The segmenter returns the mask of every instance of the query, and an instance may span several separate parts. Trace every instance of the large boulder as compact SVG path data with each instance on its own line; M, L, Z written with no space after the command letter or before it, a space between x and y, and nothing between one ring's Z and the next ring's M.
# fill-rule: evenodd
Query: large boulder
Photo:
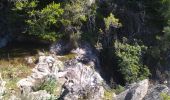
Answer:
M148 79L146 79L137 83L132 84L128 89L116 96L116 100L143 100L143 99L147 93L149 85L149 83Z
M168 93L169 92L169 88L168 87L164 85L159 84L151 87L149 88L151 89L149 89L147 94L143 100L161 100L161 93Z
M67 72L65 76L67 79L67 80L63 86L64 86L63 91L61 95L60 99L69 100L77 100L81 99L96 100L101 100L103 98L104 90L102 86L103 79L101 77L96 71L89 66L85 65L81 63L77 63L76 65L71 67L71 66L64 71L68 71Z

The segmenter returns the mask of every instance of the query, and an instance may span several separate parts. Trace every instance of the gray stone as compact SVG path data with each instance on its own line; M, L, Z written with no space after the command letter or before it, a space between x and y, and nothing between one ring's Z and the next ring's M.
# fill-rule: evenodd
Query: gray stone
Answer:
M84 45L80 45L80 47L71 51L71 53L75 53L76 55L77 56L67 61L65 61L61 62L58 57L58 56L51 55L47 56L43 55L40 56L38 61L39 61L33 69L31 75L24 79L20 80L17 84L20 88L23 94L33 93L33 89L42 84L42 82L47 81L46 77L51 76L53 76L56 80L59 83L58 88L61 88L60 95L58 99L60 100L64 99L65 100L76 100L80 99L97 100L102 100L104 96L104 89L102 85L103 84L103 80L99 73L95 70L96 66L99 66L99 61L96 53L93 49L89 44L82 44ZM57 49L51 49L54 50L57 54L64 48L68 48L66 47L61 47L61 48L57 46Z
M67 53L69 53L72 48L72 47L71 43L66 43L65 41L61 40L56 43L52 44L50 48L50 52L55 54L60 55Z
M27 64L33 64L35 60L34 59L33 57L25 57L25 60Z
M13 97L14 99L13 100L49 100L51 98L51 95L44 90L36 91L36 92L28 92L29 93L23 94L20 96L20 98L17 98L17 97ZM11 100L12 100L12 99Z
M26 78L22 79L18 82L17 81L17 86L20 87L21 91L31 92L33 88L35 88L39 85L44 81L46 76L51 75L57 77L57 75L59 68L57 67L62 67L63 65L61 61L56 60L51 56L41 56L40 55L39 60L38 64L35 66L36 67L32 69L32 74ZM49 65L52 64L52 66Z
M95 0L88 0L88 6L90 6L95 3Z
M164 85L159 84L154 86L153 86L149 89L147 94L143 100L161 100L161 93L168 93L169 89L168 87Z
M149 87L149 83L148 79L146 79L144 80L134 84L128 89L116 96L116 100L143 100L143 99L147 93L148 87Z
M83 98L85 98L91 100L101 100L103 98L104 90L102 86L101 87L103 80L100 75L89 66L85 65L81 63L77 63L76 66L72 67L66 69L67 73L65 76L67 79L66 83L65 81L63 92L61 96L64 100L77 100Z

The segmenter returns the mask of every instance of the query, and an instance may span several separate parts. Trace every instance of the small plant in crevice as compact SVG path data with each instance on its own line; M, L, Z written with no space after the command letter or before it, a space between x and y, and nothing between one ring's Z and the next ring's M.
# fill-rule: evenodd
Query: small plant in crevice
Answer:
M55 89L57 88L57 83L56 79L52 76L47 76L44 81L45 82L41 83L41 85L35 90L46 90L48 93L53 94L55 93Z
M126 88L120 85L119 85L117 86L116 87L114 90L116 94L118 94L124 91L125 89Z
M170 95L169 95L166 93L161 93L160 96L161 96L161 100L170 100Z
M112 90L105 90L104 93L104 100L113 100L114 91Z

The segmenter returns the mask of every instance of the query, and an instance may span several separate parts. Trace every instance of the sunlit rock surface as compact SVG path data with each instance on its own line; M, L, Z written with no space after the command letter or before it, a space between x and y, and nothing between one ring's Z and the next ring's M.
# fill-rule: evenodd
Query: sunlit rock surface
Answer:
M61 61L60 59L62 56L53 55L51 54L47 56L45 54L41 54L39 57L38 63L36 65L34 69L33 67L32 74L29 76L21 80L17 83L18 87L20 87L21 92L23 95L32 93L37 92L33 89L42 84L46 79L46 77L50 76L54 77L59 84L58 88L61 88L60 95L58 98L60 100L77 100L81 99L96 100L102 100L104 97L104 89L102 85L104 81L103 80L98 71L96 71L96 66L98 67L97 69L99 69L99 61L97 56L91 47L87 44L80 47L76 49L71 50L71 53L74 53L75 55L76 56L71 59L69 59L65 61Z

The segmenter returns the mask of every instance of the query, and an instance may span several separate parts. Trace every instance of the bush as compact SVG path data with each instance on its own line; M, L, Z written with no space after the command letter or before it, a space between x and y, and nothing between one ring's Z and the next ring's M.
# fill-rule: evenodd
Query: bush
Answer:
M170 100L170 95L169 95L165 93L161 93L161 96L162 100Z
M129 83L130 83L140 80L144 79L148 77L150 73L149 74L149 70L144 64L143 66L142 58L142 54L146 49L146 47L144 46L139 46L138 44L134 45L132 45L125 43L121 43L117 41L115 43L115 47L116 53L115 51L118 61L118 69L123 76L124 80Z
M111 26L117 28L121 27L122 26L120 22L119 24L119 19L116 19L114 15L111 13L110 16L109 15L106 19L105 17L104 19L106 30L110 30L109 29Z
M123 86L119 85L117 87L116 85L115 92L117 94L118 94L126 90L125 89Z
M94 6L87 4L90 2L87 0L67 0L67 1L63 3L64 11L62 18L62 23L65 29L67 30L66 33L69 37L69 39L71 42L73 46L73 47L77 47L78 45L78 41L83 38L80 38L83 36L81 35L85 33L85 30L84 32L83 27L88 20L90 20L91 16L93 15L95 11L95 7L92 7ZM88 30L86 29L85 29L86 31Z
M46 90L48 93L53 94L54 93L56 88L57 88L57 84L56 79L55 80L52 76L48 76L50 77L47 77L45 81L39 86L37 90Z
M64 12L63 9L60 8L60 4L57 4L53 2L47 5L44 8L40 9L37 8L38 4L38 1L34 0L29 2L28 1L24 1L20 2L19 1L15 3L16 9L14 10L23 11L21 12L25 13L25 21L28 26L28 30L27 32L31 35L33 35L45 40L56 41L61 35L62 34L57 34L57 32L51 28L53 27L51 26L57 26L57 22L59 21L60 17L63 13Z

